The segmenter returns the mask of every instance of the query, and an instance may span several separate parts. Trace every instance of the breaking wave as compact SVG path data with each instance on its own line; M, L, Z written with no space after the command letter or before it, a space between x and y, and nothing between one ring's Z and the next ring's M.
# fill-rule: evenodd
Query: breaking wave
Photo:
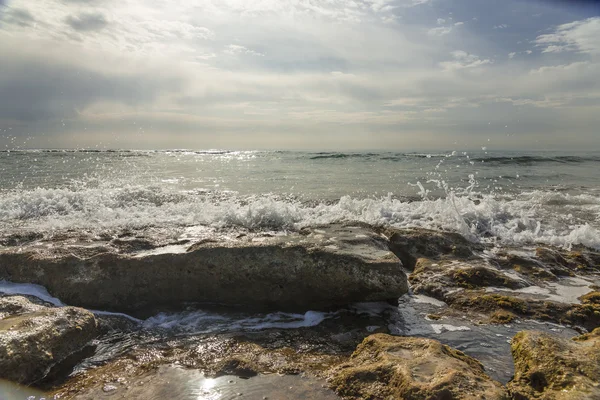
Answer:
M273 195L242 196L231 192L205 191L179 191L163 186L131 186L13 190L0 197L0 227L5 234L17 231L51 232L73 229L92 231L108 231L154 227L178 229L193 226L216 228L281 231L338 222L358 221L380 226L419 227L459 232L470 240L492 242L507 245L515 244L542 243L567 247L578 243L600 250L600 198L587 194L574 195L552 191L533 191L515 194L479 194L466 191L459 193L449 191L444 198L428 199L423 187L420 200L410 201L395 198L390 195L379 198L358 198L344 196L333 202L305 202L296 198Z

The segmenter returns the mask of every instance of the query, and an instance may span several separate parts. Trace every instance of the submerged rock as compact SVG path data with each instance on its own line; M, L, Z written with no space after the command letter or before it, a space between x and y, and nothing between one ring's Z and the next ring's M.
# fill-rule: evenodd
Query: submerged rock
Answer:
M508 386L514 399L521 400L534 398L544 400L591 400L600 398L600 328L591 333L569 340L536 331L521 331L512 339L511 348L515 363L515 376Z
M460 260L452 259L433 260L426 258L419 258L414 269L409 278L414 293L427 295L443 301L453 308L472 313L482 313L487 315L484 321L501 324L510 322L517 316L578 326L590 331L600 325L600 296L597 291L589 293L581 297L579 303L576 298L569 299L556 295L552 296L553 286L545 286L543 281L537 279L538 286L531 283L528 276L523 276L515 271L506 271L483 259ZM557 279L551 284L558 285L561 281Z
M31 303L27 298L20 296L0 297L0 377L25 384L31 384L45 377L51 368L82 348L98 334L96 321L92 313L83 309L72 307L49 307Z
M389 238L389 249L401 259L403 267L411 271L414 269L418 258L425 257L436 259L447 256L463 258L464 259L472 257L474 250L481 250L482 246L476 243L470 242L460 234L455 232L447 232L435 231L428 229L416 228L404 229L386 228L383 233Z
M600 253L594 251L581 246L577 251L567 251L560 249L555 249L543 247L536 248L536 257L552 269L555 274L570 276L575 272L594 271L600 270Z
M499 323L505 323L514 319L514 315L542 321L547 321L582 327L587 330L592 330L600 325L600 304L592 304L588 303L578 304L561 303L561 302L534 299L525 295L519 296L481 291L467 290L451 294L446 300L452 307L472 312L477 311L490 314L490 322ZM506 313L514 314L512 317Z
M323 381L310 377L298 375L285 375L271 374L240 378L228 375L215 378L208 378L196 369L187 369L174 365L165 365L141 375L125 380L120 380L101 386L90 388L72 397L66 397L75 400L95 400L104 398L121 399L215 400L235 399L235 398L256 400L263 399L286 400L339 400L335 393L325 387Z
M389 244L390 250L400 258L404 267L409 270L413 270L418 258L426 257L435 259L446 256L465 259L473 256L473 251L482 249L481 245L469 241L458 233L450 232L437 231L419 228L403 229L388 228L383 232L389 239Z
M537 259L518 254L514 254L505 251L497 252L494 262L500 267L506 270L512 270L522 276L538 284L542 284L549 281L556 281L559 276L570 276L570 274L562 271L556 271L554 268L544 265L543 262Z
M87 246L52 243L52 247L40 245L0 251L0 278L15 282L40 284L46 287L51 294L70 304L89 308L128 312L152 311L161 307L178 306L185 302L214 303L252 309L302 310L341 306L352 302L394 300L407 292L407 281L398 259L387 247L386 239L366 227L333 225L319 229L310 229L299 234L277 235L271 237L247 236L240 239L218 240L204 240L192 246L183 245L121 254L104 243Z
M517 289L529 286L526 281L512 277L493 267L482 259L468 261L450 260L434 260L426 258L418 258L414 270L409 276L409 280L415 293L428 295L443 301L448 301L450 295L461 289L477 289L489 287L504 287L512 289Z
M330 383L337 393L349 399L405 399L409 400L428 399L508 399L506 391L498 382L494 381L485 374L483 366L476 360L435 340L411 337L398 337L381 334L376 334L366 338L357 348L349 361L334 369L330 377Z
M162 369L176 367L207 378L244 379L255 379L265 375L279 376L305 374L309 376L322 378L331 367L338 364L348 356L344 355L310 351L284 346L268 348L253 342L244 336L216 335L199 335L174 338L164 341L146 341L130 348L126 353L97 367L82 371L51 391L48 395L63 399L95 399L104 396L106 385L118 387L116 394L122 398L143 398L126 388L133 389L133 383L153 385L146 377L150 378ZM174 392L152 393L155 388L149 387L147 395L152 398L197 399L199 394L177 397ZM171 385L171 390L198 388L198 379L193 379L181 386ZM280 398L273 393L269 398ZM223 398L229 398L223 393Z

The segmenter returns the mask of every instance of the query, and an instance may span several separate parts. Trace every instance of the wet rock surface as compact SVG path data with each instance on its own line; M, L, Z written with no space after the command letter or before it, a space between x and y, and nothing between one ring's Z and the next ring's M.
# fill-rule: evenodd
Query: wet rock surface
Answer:
M483 246L470 242L458 233L452 232L435 231L421 228L403 229L387 228L383 230L384 235L389 239L389 249L400 258L404 267L411 272L414 268L418 258L425 257L438 259L443 258L457 258L466 259L472 257L475 251L483 250Z
M541 253L553 255L553 261L558 257L564 258L558 250L537 250L535 254L529 257L502 253L498 256L463 259L438 259L418 258L414 269L408 278L414 293L427 295L442 301L454 308L469 312L480 312L489 316L486 322L499 323L507 323L512 321L516 316L577 326L587 330L592 330L600 325L600 296L595 295L593 289L600 281L592 251L585 253L577 253L579 261L585 260L587 264L580 264L579 275L570 269L564 270L559 274L556 269L556 264L547 265L537 256Z
M326 388L323 380L297 375L262 374L251 378L241 379L235 375L212 378L207 377L197 370L187 369L171 365L160 367L139 377L132 379L121 379L111 383L92 388L73 397L74 400L94 400L107 397L117 399L160 399L181 400L216 399L225 400L238 399L263 400L267 399L288 400L333 400L340 399L334 392Z
M430 339L391 336L383 334L368 336L358 347L348 362L338 367L331 373L330 382L332 386L339 394L348 399L387 399L398 398L414 400L419 399L508 399L507 392L502 386L485 375L483 366L476 360L456 350Z
M596 329L592 333L577 337L572 340L560 338L537 331L524 331L517 334L512 341L512 353L515 360L515 376L508 386L514 399L518 400L527 399L562 400L590 400L600 398L600 329Z
M48 307L30 302L27 298L20 296L0 297L0 377L24 384L31 384L37 382L45 377L51 369L88 344L98 333L97 324L93 314L86 310L73 307Z
M301 310L335 307L359 301L375 301L396 299L407 291L407 283L398 258L388 250L386 239L367 227L334 225L329 227L309 229L299 233L276 235L248 235L238 238L201 240L194 244L179 244L146 250L150 245L141 239L129 240L119 239L117 250L114 246L116 241L70 244L66 242L40 243L23 247L0 250L0 279L38 284L47 288L51 294L70 304L88 308L135 313L141 313L189 302L221 304L252 309Z
M589 355L598 331L572 342L573 335L591 330L600 325L600 270L598 253L584 247L567 250L547 247L502 249L471 243L458 234L417 229L372 228L363 224L305 228L297 232L210 232L205 235L172 236L145 232L128 232L100 237L64 235L50 239L34 235L22 235L0 243L0 279L46 286L52 296L39 287L25 289L59 306L63 303L110 311L124 311L142 319L96 312L95 338L77 359L59 362L67 368L45 370L40 384L49 395L65 399L154 397L184 399L213 393L189 382L217 382L224 396L287 398L277 388L284 380L269 381L266 377L305 379L289 386L308 384L289 398L331 399L332 393L320 387L327 376L339 395L348 399L369 398L443 399L506 398L508 390L495 381L510 382L513 369L509 341L519 330L544 330L548 342L578 345L567 350L582 357L581 342ZM554 391L532 389L531 378L519 366L543 361L538 345L530 345L531 351L514 354L518 373L508 386L514 399L553 398ZM0 301L0 318L39 314L40 310L63 310L34 297ZM571 376L575 382L586 382L587 364L573 369ZM546 382L560 382L557 369L544 372ZM400 298L398 307L389 303L408 291L405 270L413 290ZM69 313L65 324L77 323L83 316ZM19 285L3 282L0 287L16 293ZM241 391L232 388L240 382L254 382ZM347 305L364 300L384 300L388 302Z
M107 384L122 389L134 382L146 381L145 377L155 377L157 371L168 364L200 373L207 378L217 378L225 376L234 376L247 379L266 374L296 375L304 372L313 377L321 377L330 367L339 363L345 358L341 353L332 353L330 349L299 348L302 342L295 342L288 336L286 341L289 346L281 345L273 349L257 343L252 338L241 335L196 335L192 337L156 341L156 339L138 345L121 355L95 368L87 369L72 377L61 386L52 390L51 394L63 398L94 398L94 394L101 393ZM273 342L273 338L262 337L263 342ZM283 337L289 333L282 332Z

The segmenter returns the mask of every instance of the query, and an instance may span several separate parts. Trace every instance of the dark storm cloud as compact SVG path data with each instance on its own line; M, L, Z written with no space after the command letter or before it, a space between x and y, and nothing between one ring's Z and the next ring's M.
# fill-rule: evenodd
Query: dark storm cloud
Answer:
M8 8L4 14L0 12L0 22L17 25L23 27L31 26L35 23L35 19L31 13L27 9L17 8Z
M0 68L0 119L21 121L25 122L69 118L93 104L100 101L109 101L134 106L153 102L160 92L171 90L176 90L182 85L175 79L157 79L153 76L141 74L112 74L108 72L101 73L80 67L65 65L45 64L37 60L22 60L5 62Z
M73 16L74 15L68 16L65 20L65 22L74 29L81 32L93 31L97 31L102 29L108 25L108 21L104 15L100 13L83 13Z

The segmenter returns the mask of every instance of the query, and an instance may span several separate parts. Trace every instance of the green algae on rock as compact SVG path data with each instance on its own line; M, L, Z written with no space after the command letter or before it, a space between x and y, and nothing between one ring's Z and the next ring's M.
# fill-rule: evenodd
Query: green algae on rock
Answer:
M515 364L515 376L508 386L513 399L520 400L530 399L551 400L594 400L600 398L600 329L596 329L592 333L569 340L536 331L521 331L512 339L511 348Z
M22 296L0 297L0 308L2 316L0 320L0 377L24 384L32 384L44 378L51 368L82 348L92 340L99 333L94 315L89 311L73 307L50 307L34 304Z
M368 337L358 346L349 361L333 369L330 375L329 382L336 392L347 399L402 399L409 400L442 399L476 399L503 400L508 399L507 392L498 382L494 381L485 374L483 366L476 360L435 340L412 337L400 337L383 334L376 334Z

